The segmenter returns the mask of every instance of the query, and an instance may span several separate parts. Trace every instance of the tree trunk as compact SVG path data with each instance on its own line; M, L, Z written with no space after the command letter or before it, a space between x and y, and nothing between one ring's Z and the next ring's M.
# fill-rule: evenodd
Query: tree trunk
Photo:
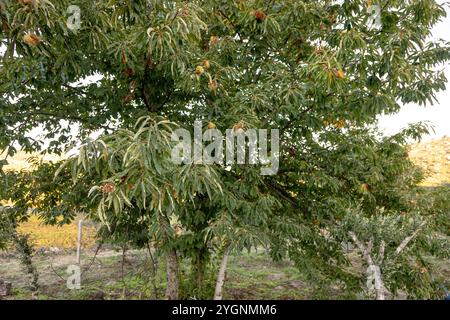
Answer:
M151 275L152 279L151 279L153 290L153 295L155 300L158 300L158 289L156 285L156 279L158 271L158 263L155 259L152 253L151 248L149 243L147 241L147 248L149 256L151 260Z
M375 286L376 296L376 300L385 300L384 285L381 275L381 273L376 273L375 276Z
M229 251L230 247L228 246L224 251L222 259L217 278L215 290L214 300L222 300L224 281L225 283L225 279L227 264L228 263Z
M37 292L39 288L38 281L39 276L36 268L32 261L33 247L29 244L28 239L28 235L19 235L15 230L12 236L12 240L16 250L18 252L20 261L23 267L29 278L29 282L30 288L32 292Z
M369 286L369 284L370 280L373 280L374 284L374 289L376 297L376 300L385 300L384 281L383 283L382 277L379 266L374 264L370 264L368 268L372 271L370 275L368 275L368 279L367 281Z
M193 264L194 270L194 277L196 284L197 287L200 291L203 288L207 264L209 260L208 253L206 246L204 246L197 251L195 255L194 266Z
M371 270L372 275L368 275L368 283L373 274L374 283L375 287L376 300L385 300L384 287L384 283L382 279L381 272L379 266L375 262L371 255L371 253L373 246L373 238L369 241L367 245L365 245L359 240L354 232L348 232L353 241L356 245L365 259ZM383 240L380 245L380 252L379 263L381 263L383 259L384 255L385 245Z
M198 260L196 263L196 274L195 276L197 288L201 291L204 285L204 277L206 269L206 265L203 260Z
M171 249L167 254L167 277L166 298L169 300L179 300L179 290L178 269L178 265L177 254L175 249Z

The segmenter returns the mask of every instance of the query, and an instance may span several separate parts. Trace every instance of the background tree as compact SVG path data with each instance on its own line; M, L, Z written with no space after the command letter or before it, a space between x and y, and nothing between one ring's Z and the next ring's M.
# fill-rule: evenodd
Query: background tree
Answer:
M308 203L314 213L323 219L313 218L310 229L292 227L300 224L294 220L299 218L294 214L288 219L290 228L281 226L279 232L285 234L292 232L295 236L287 238L279 250L285 251L310 278L314 283L331 284L339 284L352 293L368 292L366 275L373 278L374 272L363 272L355 277L354 269L357 259L348 253L348 243L352 243L363 259L363 263L369 271L380 267L380 282L375 283L378 287L377 298L383 299L386 290L394 295L400 290L414 298L434 298L441 297L443 293L433 276L433 272L429 257L434 255L445 259L449 258L448 240L442 227L448 219L449 203L442 202L441 193L445 190L427 190L417 184L424 178L421 170L409 161L404 145L408 135L424 129L418 127L387 138L376 137L361 130L350 130L345 135L352 137L327 154L330 160L340 165L333 167L320 166L316 170L326 182L309 188L317 196ZM360 152L348 152L357 148Z

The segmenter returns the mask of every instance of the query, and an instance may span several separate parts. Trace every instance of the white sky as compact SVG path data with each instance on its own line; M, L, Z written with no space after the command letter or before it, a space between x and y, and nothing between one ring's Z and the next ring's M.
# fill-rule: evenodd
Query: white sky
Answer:
M446 90L437 94L438 103L437 103L423 107L413 104L404 105L399 113L393 115L380 117L379 122L379 126L386 135L389 135L397 132L408 125L408 123L415 123L421 121L428 121L433 125L435 132L423 138L426 140L437 138L447 135L450 136L450 82L447 82L446 86ZM437 24L433 30L433 39L443 39L450 42L450 11L447 6L447 17ZM450 81L450 64L445 65L445 73L448 80ZM440 68L444 69L444 65Z

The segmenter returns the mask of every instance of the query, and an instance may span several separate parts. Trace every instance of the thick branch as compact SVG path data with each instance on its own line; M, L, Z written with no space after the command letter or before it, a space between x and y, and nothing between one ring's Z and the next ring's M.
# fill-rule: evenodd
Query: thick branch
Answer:
M400 245L399 245L395 251L394 256L396 257L403 251L410 241L411 241L415 238L425 225L426 223L424 220L419 226L411 235L404 239Z
M376 265L370 254L371 250L372 250L374 238L371 238L367 246L360 242L355 233L350 231L349 234L351 238L363 255L367 262L369 266L370 270L372 270L375 283L375 291L377 300L385 300L384 285L383 280L381 276L380 270L378 265ZM384 242L381 243L380 252L382 247L383 254L384 256Z
M380 246L379 249L378 260L378 264L382 264L383 260L384 260L385 248L385 244L384 240L381 240Z
M349 234L353 242L355 243L359 250L362 254L365 259L370 266L374 266L375 264L370 254L370 251L368 250L369 244L367 248L365 247L363 243L361 243L354 232L350 231ZM373 244L372 240L371 241ZM371 244L370 247L372 246Z

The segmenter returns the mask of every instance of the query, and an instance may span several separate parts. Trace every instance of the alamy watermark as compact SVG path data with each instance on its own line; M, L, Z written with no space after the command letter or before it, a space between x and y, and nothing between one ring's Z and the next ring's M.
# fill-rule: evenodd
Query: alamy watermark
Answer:
M367 280L366 284L369 291L373 291L382 289L381 288L381 283L380 278L381 280L381 274L379 266L373 265L372 265L367 268L366 272L367 276Z
M266 129L244 129L240 127L236 127L232 129L226 129L225 138L221 131L215 128L209 128L203 132L201 121L197 120L194 124L194 139L192 139L190 130L180 128L175 130L172 134L172 141L178 142L172 150L171 157L172 161L177 164L189 164L189 163L210 165L215 164L228 167L236 163L239 164L262 165L260 172L261 175L274 175L278 172L279 166L279 129L270 129L270 148L268 148L268 135L269 131ZM210 142L206 146L204 142Z
M370 5L368 8L368 14L370 14L370 16L367 23L369 29L375 29L377 30L381 28L382 27L381 14L381 9L380 5Z
M80 8L76 5L70 5L67 9L67 13L69 16L66 22L67 27L72 31L76 31L81 28L81 12Z

